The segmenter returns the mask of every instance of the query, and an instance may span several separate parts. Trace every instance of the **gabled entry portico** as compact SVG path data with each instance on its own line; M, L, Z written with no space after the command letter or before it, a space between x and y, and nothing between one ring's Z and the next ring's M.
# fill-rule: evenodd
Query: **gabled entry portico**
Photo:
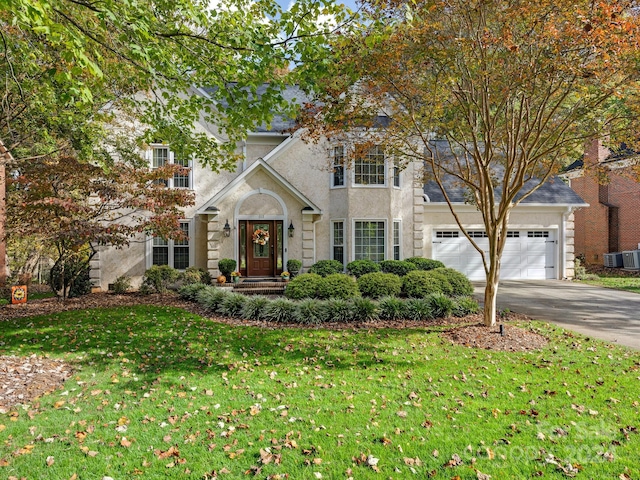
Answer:
M262 159L258 159L250 167L211 198L198 212L207 220L207 241L206 245L207 267L211 274L216 275L220 258L232 258L236 260L238 270L243 277L268 277L279 276L285 269L288 258L302 259L304 267L314 263L315 243L314 224L323 214L312 202ZM287 231L288 225L293 225L298 234L290 238ZM224 232L223 225L228 222L229 226L228 233Z

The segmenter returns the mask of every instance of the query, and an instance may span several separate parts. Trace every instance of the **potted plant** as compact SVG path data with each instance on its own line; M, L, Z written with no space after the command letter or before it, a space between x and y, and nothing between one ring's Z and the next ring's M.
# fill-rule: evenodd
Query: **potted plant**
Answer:
M241 275L240 272L236 271L232 271L230 275L231 275L232 282L236 284L239 283Z
M293 279L300 271L302 267L302 263L300 260L294 259L289 259L287 262L287 269Z
M218 265L219 271L220 269L221 274L225 276L227 281L230 281L231 277L231 273L236 269L237 264L235 260L230 258L224 258L219 260Z
M282 280L287 281L290 279L290 273L287 271L283 271L280 276L281 276Z

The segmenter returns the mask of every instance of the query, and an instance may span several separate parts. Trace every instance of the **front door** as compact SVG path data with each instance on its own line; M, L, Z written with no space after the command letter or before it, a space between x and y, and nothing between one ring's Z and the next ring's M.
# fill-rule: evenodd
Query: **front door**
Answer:
M273 276L278 274L278 267L277 256L281 239L277 237L282 236L282 221L256 220L246 220L246 237L239 240L245 245L241 245L241 251L246 250L246 269L245 276L250 277Z

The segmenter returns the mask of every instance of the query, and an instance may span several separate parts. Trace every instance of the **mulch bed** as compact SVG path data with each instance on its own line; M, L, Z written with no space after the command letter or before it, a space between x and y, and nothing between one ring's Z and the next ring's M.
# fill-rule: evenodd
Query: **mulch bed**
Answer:
M526 316L511 313L505 318L504 335L500 335L498 327L487 327L482 325L482 315L472 315L462 318L452 317L426 322L404 320L359 322L354 324L334 323L325 323L320 326L301 326L297 324L279 324L214 316L195 303L185 301L173 294L161 295L150 295L97 293L63 302L55 298L32 300L25 304L9 305L0 308L0 321L38 315L50 315L64 311L137 305L150 305L178 307L218 322L238 326L253 326L270 329L293 328L319 328L336 330L355 329L371 330L385 328L393 329L420 328L427 326L444 326L451 327L441 333L442 337L456 344L482 349L502 351L523 352L542 348L548 343L544 337L527 329L509 324L515 321L528 321ZM27 357L0 356L0 414L7 413L14 405L27 404L36 398L61 386L72 375L72 367L64 361L34 356Z

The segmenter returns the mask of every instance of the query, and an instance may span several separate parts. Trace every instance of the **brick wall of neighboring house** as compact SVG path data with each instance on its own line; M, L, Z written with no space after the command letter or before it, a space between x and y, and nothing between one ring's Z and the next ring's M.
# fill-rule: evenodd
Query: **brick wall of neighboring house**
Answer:
M637 249L640 242L640 183L634 179L628 160L611 160L607 149L602 146L601 142L594 142L586 149L584 160L585 169L578 175L571 175L571 187L591 206L575 211L575 253L584 257L587 263L602 264L604 253ZM590 167L599 164L608 169L608 183L598 182Z

